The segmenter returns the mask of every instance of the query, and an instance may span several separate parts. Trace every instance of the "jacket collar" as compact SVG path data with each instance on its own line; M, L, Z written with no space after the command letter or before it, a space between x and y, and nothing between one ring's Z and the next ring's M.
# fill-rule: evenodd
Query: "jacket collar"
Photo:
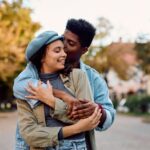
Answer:
M60 73L60 77L63 82L63 84L67 86L68 87L70 87L70 83L69 76L68 76L61 74Z
M81 59L80 61L80 69L86 73L86 69L85 65Z

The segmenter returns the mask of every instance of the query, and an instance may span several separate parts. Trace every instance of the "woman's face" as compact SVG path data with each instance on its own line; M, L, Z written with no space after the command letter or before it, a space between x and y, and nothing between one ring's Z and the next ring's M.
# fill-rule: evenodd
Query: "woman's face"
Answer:
M55 41L47 46L46 49L45 55L43 57L41 62L42 62L41 72L46 73L54 73L60 70L64 69L64 66L67 54L66 56L66 53L64 51L64 45L62 41L60 40L56 40L58 41Z

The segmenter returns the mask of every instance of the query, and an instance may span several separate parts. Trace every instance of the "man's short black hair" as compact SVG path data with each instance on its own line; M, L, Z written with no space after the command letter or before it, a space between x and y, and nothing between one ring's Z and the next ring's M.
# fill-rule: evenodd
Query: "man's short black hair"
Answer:
M66 29L72 32L77 35L78 35L80 42L80 43L82 47L89 47L95 35L96 30L94 26L90 23L87 21L83 19L69 19L67 22Z

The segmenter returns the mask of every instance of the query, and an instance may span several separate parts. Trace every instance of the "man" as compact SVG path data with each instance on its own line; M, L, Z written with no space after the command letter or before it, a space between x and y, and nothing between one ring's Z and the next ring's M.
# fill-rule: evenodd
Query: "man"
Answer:
M107 86L105 82L100 76L98 72L92 68L84 64L80 59L83 54L87 52L90 45L94 37L95 33L95 28L88 22L82 19L77 20L75 19L71 19L69 20L68 20L64 34L64 39L65 49L67 53L67 61L66 63L70 64L71 67L75 68L79 68L83 70L87 75L89 79L94 98L95 103L87 101L85 100L81 101L82 105L81 103L78 107L77 105L74 111L73 109L72 116L73 114L74 118L78 118L87 117L92 114L96 106L98 106L94 104L98 104L100 109L102 110L102 115L100 124L98 129L101 130L105 130L110 127L113 122L115 114L115 111L112 104L111 100L110 100Z
M99 106L99 109L101 109L102 115L100 122L96 129L100 131L101 131L105 130L111 126L114 120L115 115L115 111L112 104L111 100L109 98L108 90L107 86L105 82L100 76L98 72L92 68L84 64L80 59L83 54L88 51L88 49L95 35L95 28L88 22L82 19L77 20L75 19L71 19L69 20L68 20L64 34L64 41L65 49L67 53L67 58L66 65L68 65L68 69L71 68L79 68L83 70L87 75L91 86L91 89L93 93L94 102L90 102L87 100L80 100L80 105L77 105L70 95L61 91L55 91L54 93L56 97L60 98L65 101L68 102L70 118L76 119L80 119L85 118L91 115L94 111L97 105ZM16 144L20 146L19 149L23 148L27 150L28 148L23 146L25 146L23 141L17 129L16 138L17 136L16 142L17 140ZM30 103L32 105L36 105L34 102L34 104ZM17 98L17 93L16 96Z

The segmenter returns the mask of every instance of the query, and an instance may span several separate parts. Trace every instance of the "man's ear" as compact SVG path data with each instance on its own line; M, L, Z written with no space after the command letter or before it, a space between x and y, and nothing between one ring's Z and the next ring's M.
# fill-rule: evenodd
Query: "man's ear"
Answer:
M88 47L83 47L82 50L82 54L84 54L88 51Z

